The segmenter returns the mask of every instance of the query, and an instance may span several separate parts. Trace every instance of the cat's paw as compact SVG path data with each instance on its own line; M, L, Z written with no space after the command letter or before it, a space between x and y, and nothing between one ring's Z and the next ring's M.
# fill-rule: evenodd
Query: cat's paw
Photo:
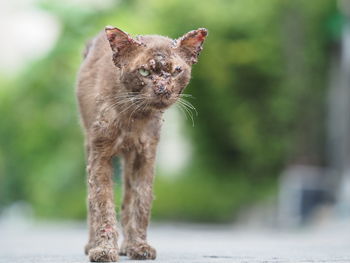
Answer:
M121 251L121 252L125 254L131 259L140 260L155 259L156 257L156 250L152 247L146 243L142 243L138 244L129 244L129 245L126 249Z
M91 248L88 253L89 257L89 260L92 262L117 262L119 258L118 255L118 251L116 248L97 246L99 247Z
M95 244L91 242L90 242L86 244L84 248L85 255L88 255L90 250L94 247L95 247Z

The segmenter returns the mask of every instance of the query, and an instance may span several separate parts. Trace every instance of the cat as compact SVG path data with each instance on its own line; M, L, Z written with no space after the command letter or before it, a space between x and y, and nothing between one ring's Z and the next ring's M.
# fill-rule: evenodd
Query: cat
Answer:
M140 35L133 38L127 33L115 27L108 26L87 44L82 64L78 73L76 94L83 128L85 135L85 143L87 159L88 187L88 201L89 241L84 250L92 262L111 262L118 261L118 255L126 255L131 259L156 259L156 250L147 243L147 230L153 198L153 184L156 150L160 135L163 112L180 98L183 91L190 81L192 64L196 63L208 30L202 28L189 32L177 40L157 35ZM123 199L121 209L121 221L124 239L119 251L117 243L118 236L112 176L113 172L111 159L115 156L123 157Z

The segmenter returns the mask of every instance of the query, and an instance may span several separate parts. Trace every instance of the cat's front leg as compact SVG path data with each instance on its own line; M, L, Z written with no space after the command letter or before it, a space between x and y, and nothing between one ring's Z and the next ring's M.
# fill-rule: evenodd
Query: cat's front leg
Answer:
M118 253L117 240L118 236L116 224L116 215L115 211L113 187L111 158L103 155L101 149L94 147L90 154L88 163L89 167L88 169L89 173L88 182L88 194L90 214L93 216L92 226L89 226L93 229L94 239L93 237L94 245L95 246L89 249L88 253L90 261L95 262L113 262L118 261Z
M149 222L153 197L153 181L154 173L155 151L155 147L146 150L148 152L138 153L135 151L127 153L124 157L124 194L122 208L122 221L124 240L121 249L121 255L126 255L132 259L156 259L156 250L147 243L147 229Z
M95 213L93 205L90 201L89 199L88 201L88 219L89 235L89 239L87 244L85 245L84 250L85 254L88 255L90 250L91 249L95 247L95 232L96 232L94 228L96 223L95 222L95 218L94 218L96 213Z

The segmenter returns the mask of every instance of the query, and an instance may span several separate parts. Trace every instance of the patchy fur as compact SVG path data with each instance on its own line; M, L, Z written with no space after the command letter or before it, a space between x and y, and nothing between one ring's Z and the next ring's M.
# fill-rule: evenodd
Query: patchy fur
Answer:
M119 29L107 26L97 37L90 41L84 54L85 58L79 71L77 83L77 97L84 130L87 157L89 225L89 241L85 248L86 253L91 261L118 261L118 254L126 255L132 259L156 259L156 250L147 244L147 232L153 195L152 191L156 150L160 135L163 111L177 101L190 79L191 67L196 61L207 33L206 29L199 29L188 33L178 40L173 40L166 37L151 35L132 37ZM123 229L124 241L119 251L117 244L118 237L112 177L112 159L115 155L123 158L123 197L121 221Z

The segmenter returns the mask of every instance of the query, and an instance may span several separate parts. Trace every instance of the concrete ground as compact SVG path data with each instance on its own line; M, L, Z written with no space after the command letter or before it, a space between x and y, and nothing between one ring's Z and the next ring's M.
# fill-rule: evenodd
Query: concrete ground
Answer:
M350 222L290 231L262 230L250 228L240 228L229 226L178 224L155 224L150 227L149 238L150 244L157 248L158 254L156 262L173 263L184 262L199 263L222 262L237 263L265 263L290 262L294 263L323 262L350 263ZM71 223L63 224L18 224L9 222L0 225L0 263L55 263L69 262L74 263L87 262L87 258L83 253L83 247L86 241L87 233L84 224L75 224ZM121 257L120 262L138 262L129 260L125 257Z

